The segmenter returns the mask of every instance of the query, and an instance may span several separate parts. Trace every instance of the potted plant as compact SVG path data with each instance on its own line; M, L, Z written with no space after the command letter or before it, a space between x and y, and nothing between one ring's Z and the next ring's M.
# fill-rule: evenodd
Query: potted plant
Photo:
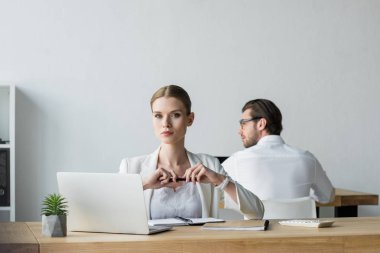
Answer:
M67 213L68 213L67 209L68 207L66 199L62 196L58 194L53 193L45 197L42 204L43 205L42 210L42 234L47 236L56 237L62 237L66 236L67 232Z

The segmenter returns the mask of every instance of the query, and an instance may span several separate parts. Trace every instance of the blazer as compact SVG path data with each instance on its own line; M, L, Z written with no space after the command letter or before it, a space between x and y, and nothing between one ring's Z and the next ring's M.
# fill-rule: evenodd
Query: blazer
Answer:
M262 219L264 212L264 206L260 199L254 194L235 181L238 203L236 203L230 198L228 194L225 194L224 199L224 207L238 211L244 215L246 219ZM160 148L151 154L129 158L124 158L121 162L119 172L121 173L140 174L143 179L154 173L157 167L158 156ZM202 217L218 217L218 209L220 200L222 199L224 194L218 190L211 184L196 183L198 191L199 192L202 206ZM227 174L219 162L218 159L210 155L204 154L194 154L188 151L187 150L187 155L190 162L191 166L201 163L210 169L220 174L227 176ZM153 191L152 189L146 189L144 193L145 200L148 218L150 217L150 202Z

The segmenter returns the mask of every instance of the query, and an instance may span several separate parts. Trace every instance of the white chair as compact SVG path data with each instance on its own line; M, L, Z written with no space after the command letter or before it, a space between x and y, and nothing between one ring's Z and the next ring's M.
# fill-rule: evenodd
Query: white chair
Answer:
M299 219L316 218L316 205L314 200L309 197L300 197L302 198L286 199L278 199L264 200L262 201L264 205L265 209L264 215L264 219Z

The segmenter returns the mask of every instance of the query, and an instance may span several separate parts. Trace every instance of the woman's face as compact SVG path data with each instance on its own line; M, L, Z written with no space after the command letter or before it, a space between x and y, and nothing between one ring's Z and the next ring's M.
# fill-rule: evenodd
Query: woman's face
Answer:
M176 98L172 97L162 97L157 99L153 102L152 107L153 124L155 135L160 139L162 143L169 144L173 144L177 143L181 141L184 142L184 138L186 133L187 127L191 125L194 119L194 114L190 113L188 116L184 105L181 101Z

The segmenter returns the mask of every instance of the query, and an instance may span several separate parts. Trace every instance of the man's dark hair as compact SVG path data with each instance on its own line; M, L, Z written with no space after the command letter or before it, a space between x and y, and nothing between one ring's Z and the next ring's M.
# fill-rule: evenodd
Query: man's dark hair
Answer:
M282 125L282 115L279 109L272 101L265 99L256 99L247 102L242 109L242 112L246 111L247 109L251 109L251 117L262 117L266 119L267 123L266 129L268 130L269 134L274 135L280 135L281 132L283 128Z

